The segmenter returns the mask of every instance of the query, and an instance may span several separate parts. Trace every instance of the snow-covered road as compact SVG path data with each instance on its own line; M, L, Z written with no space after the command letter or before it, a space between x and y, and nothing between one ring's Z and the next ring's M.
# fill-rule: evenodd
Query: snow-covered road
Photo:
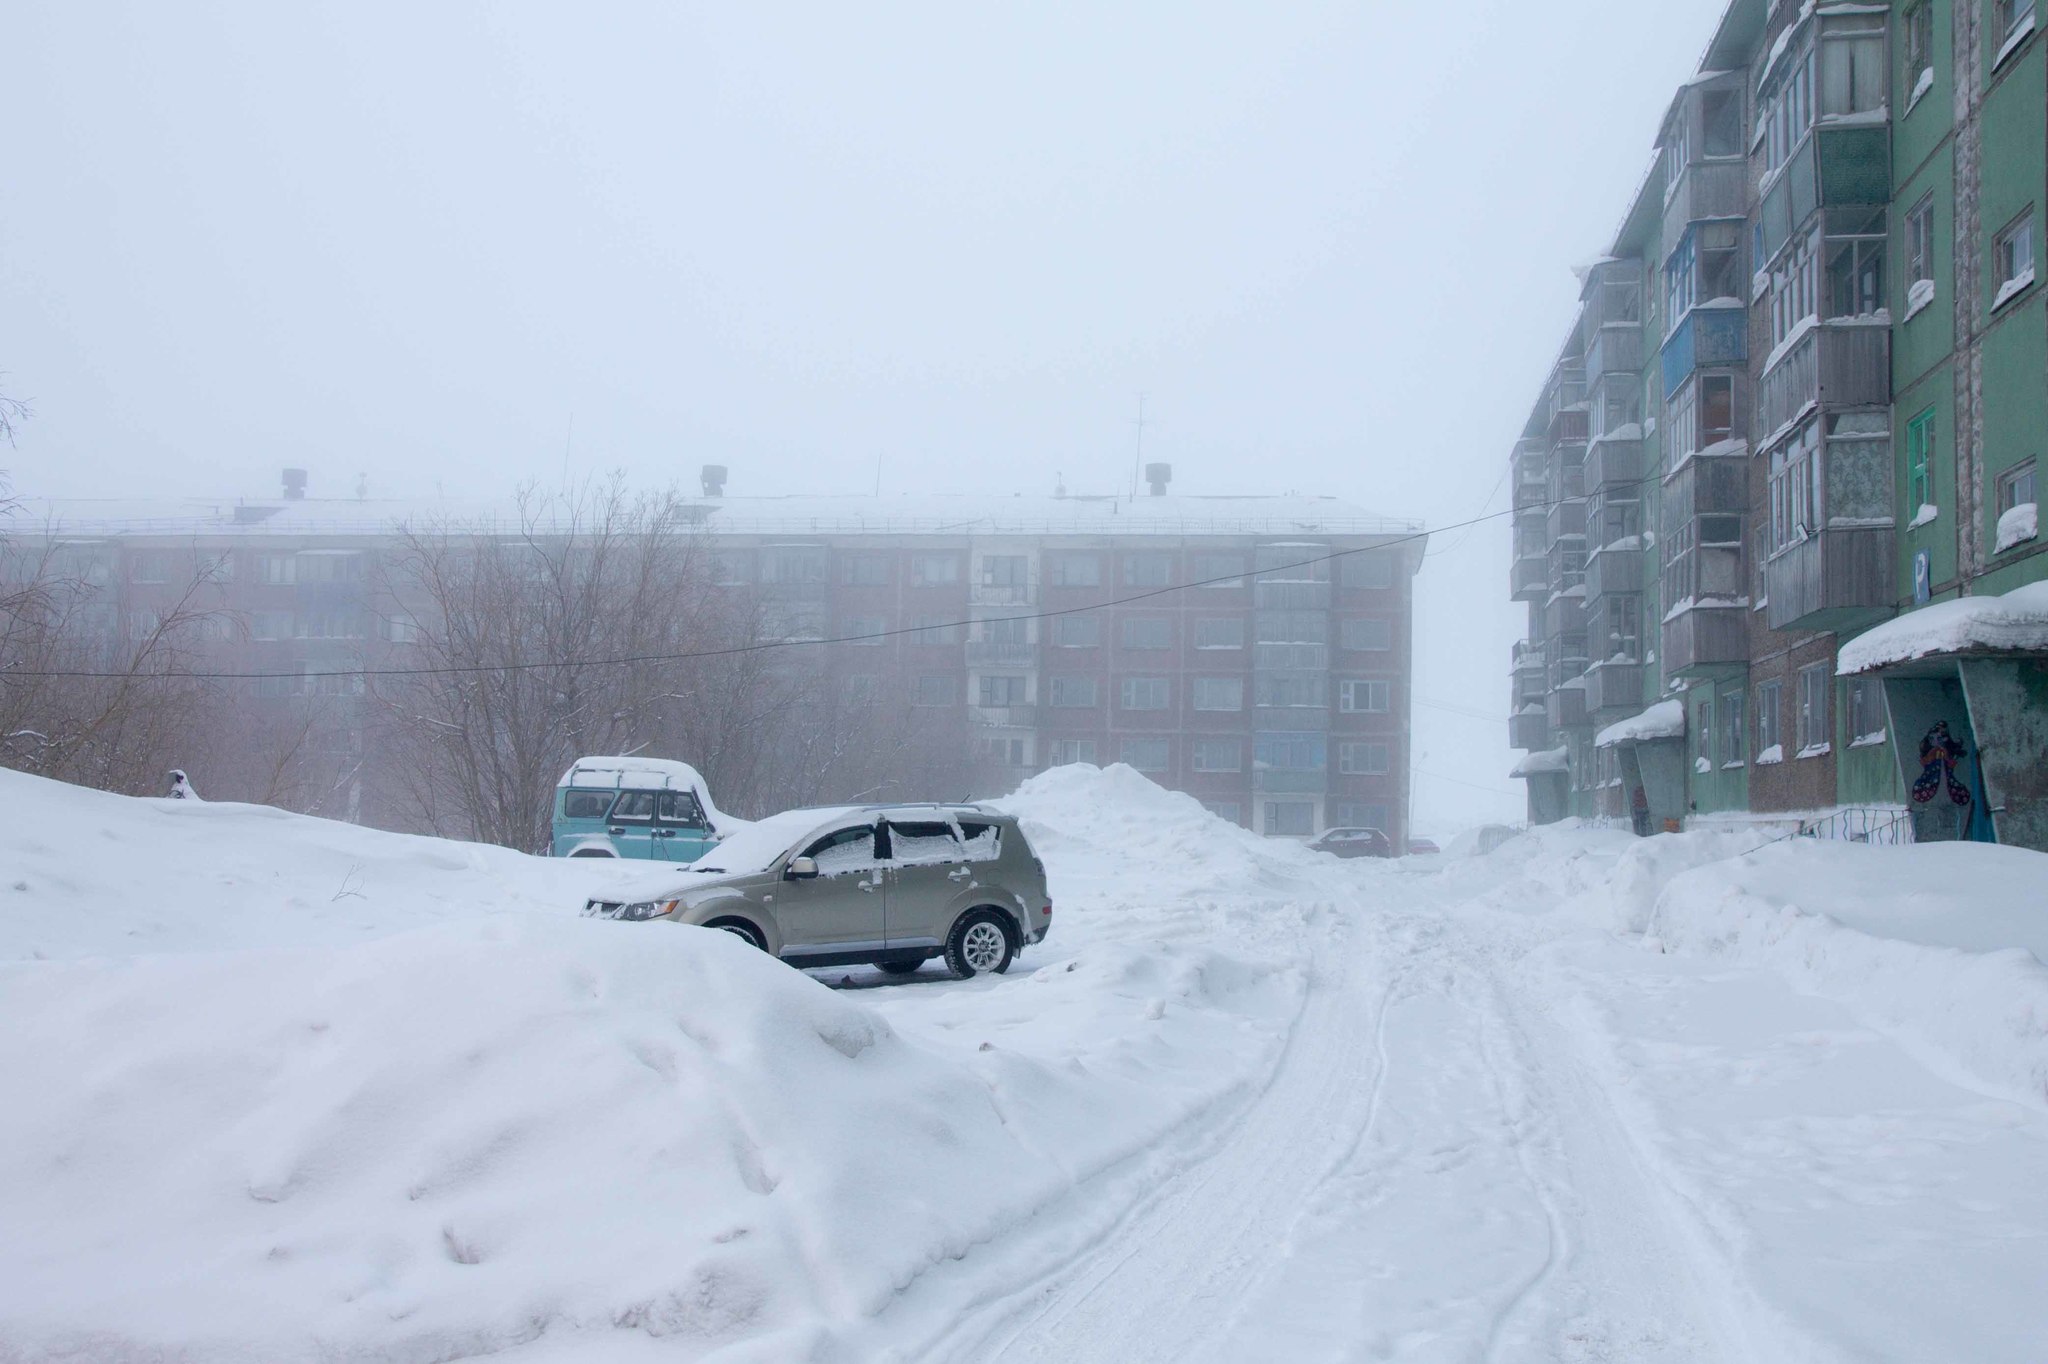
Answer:
M1653 839L1562 829L1522 837L1485 858L1341 863L1231 829L1126 770L1059 769L1014 798L1052 872L1056 932L1004 979L808 980L713 934L568 919L584 868L234 809L175 810L0 777L12 909L0 928L0 1091L31 1099L0 1111L0 1361L137 1359L636 1361L1688 1361L2040 1361L2048 1345L2048 898L2040 856L2006 849L1763 847L1746 833Z

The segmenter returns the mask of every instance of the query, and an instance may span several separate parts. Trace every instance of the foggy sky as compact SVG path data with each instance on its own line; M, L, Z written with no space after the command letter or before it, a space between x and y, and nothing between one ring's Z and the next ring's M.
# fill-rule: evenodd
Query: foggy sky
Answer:
M1601 253L1647 164L1657 119L1705 45L1722 0L1527 0L1222 7L490 5L123 5L14 0L0 85L0 387L36 409L1 462L22 495L171 494L273 497L280 465L307 466L315 495L475 493L593 468L688 484L706 460L731 465L730 493L853 492L889 491L1115 491L1128 487L1138 393L1146 394L1145 456L1174 464L1176 492L1322 492L1438 526L1505 506L1505 457L1576 307L1571 265ZM1521 815L1521 784L1506 779L1507 650L1524 610L1506 599L1508 525L1437 535L1417 590L1416 831Z

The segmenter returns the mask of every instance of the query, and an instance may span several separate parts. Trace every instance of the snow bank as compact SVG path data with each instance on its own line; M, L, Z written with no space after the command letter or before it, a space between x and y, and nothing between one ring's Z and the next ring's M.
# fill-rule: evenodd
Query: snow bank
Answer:
M1837 673L1846 676L1929 655L1974 650L2015 650L2048 651L2048 582L2034 582L2003 594L1955 599L1922 607L1879 625L1840 646Z
M838 992L715 931L573 918L591 878L631 874L612 864L546 860L241 807L131 800L0 773L0 843L10 856L0 997L0 1091L33 1099L0 1107L0 1358L437 1361L531 1342L597 1360L656 1336L671 1357L809 1358L914 1282L1183 1129L1222 1125L1264 1082L1302 1004L1307 921L1389 874L1250 835L1124 768L1047 773L1011 798L1047 865L1056 908L1053 935L1002 978Z
M1817 994L1837 1000L1941 1063L1947 1074L2038 1105L2048 1105L2048 911L2048 857L2021 849L1959 842L1874 848L1795 838L1672 877L1657 896L1646 923L1654 939L1673 949L1713 954L1768 967Z

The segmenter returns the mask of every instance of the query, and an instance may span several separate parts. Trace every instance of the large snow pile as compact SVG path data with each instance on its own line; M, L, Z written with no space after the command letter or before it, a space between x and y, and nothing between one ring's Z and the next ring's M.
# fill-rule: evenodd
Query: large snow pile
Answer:
M1779 841L1738 858L1717 860L1667 880L1646 921L1652 944L1767 966L1813 992L1845 1003L1880 1026L1942 1057L1980 1083L2039 1106L2048 1099L2048 856L2020 849L1968 843L1941 843L1892 848L1798 840Z
M1226 1121L1282 1048L1303 994L1300 926L1355 871L1294 846L1257 840L1127 770L1048 773L1013 798L1046 862L1057 911L1049 944L1029 949L1006 979L837 993L717 932L576 919L585 879L621 870L398 836L237 806L188 806L99 795L0 771L0 847L9 868L0 1019L0 1236L0 1359L442 1360L545 1338L555 1350L601 1359L648 1335L684 1359L728 1346L753 1359L804 1358L914 1282L1192 1121Z

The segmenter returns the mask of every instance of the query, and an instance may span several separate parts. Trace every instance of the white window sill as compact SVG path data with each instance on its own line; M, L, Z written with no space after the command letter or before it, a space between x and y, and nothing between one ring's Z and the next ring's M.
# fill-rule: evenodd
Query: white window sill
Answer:
M1747 766L1745 762L1741 760L1725 762L1720 766L1722 771L1740 770Z
M1806 759L1829 755L1832 750L1831 742L1822 742L1804 747L1796 755L1797 759Z
M1877 746L1884 744L1887 738L1887 731L1880 730L1875 732L1856 736L1849 745L1849 749L1854 749Z
M1767 756L1761 755L1754 760L1756 766L1762 766L1777 765L1783 761L1782 757L1776 756Z
M2035 275L2032 268L2028 267L2019 274L2003 282L1993 300L1991 306L1991 311L1995 313L2027 290L2035 281Z

